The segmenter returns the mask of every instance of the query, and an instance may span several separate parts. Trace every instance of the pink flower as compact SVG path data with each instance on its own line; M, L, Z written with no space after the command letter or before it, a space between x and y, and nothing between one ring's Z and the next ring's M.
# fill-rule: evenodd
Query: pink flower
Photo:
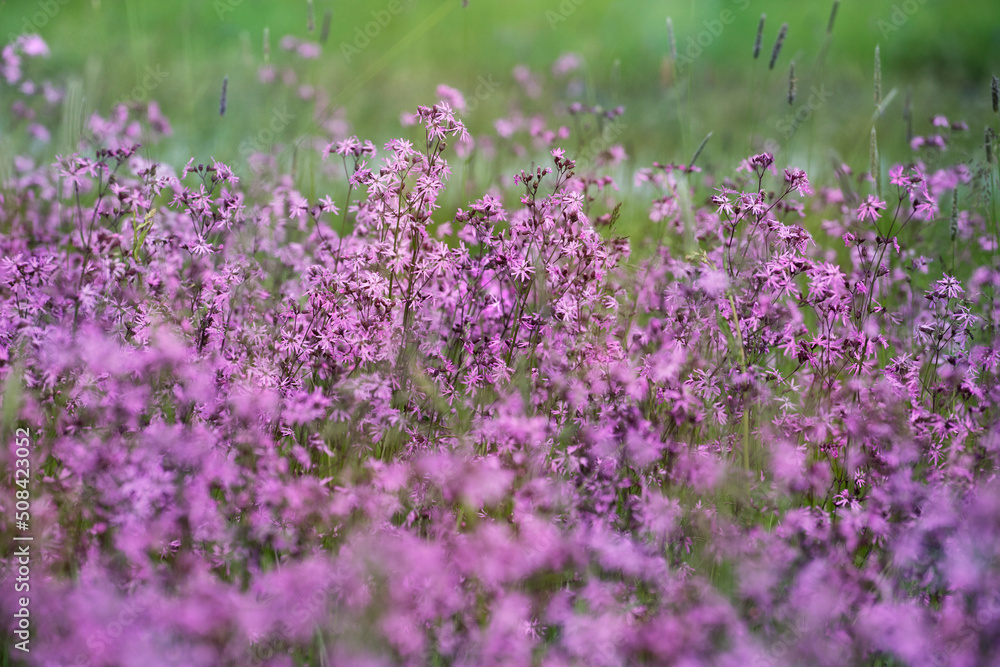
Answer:
M297 47L296 52L297 50L298 55L304 59L315 59L319 57L321 53L321 48L318 44L310 42L301 42Z
M873 195L869 195L863 203L859 207L857 213L857 220L862 223L866 217L872 222L876 222L882 215L878 211L886 209L886 204Z
M800 196L807 196L813 194L812 190L805 171L797 168L786 168L784 171L785 181L789 190L796 190Z
M50 53L49 49L45 41L38 34L31 34L20 37L17 42L25 55L31 57L48 57Z
M453 107L461 113L465 112L467 107L465 98L459 90L446 85L442 84L437 87L436 92L439 99Z
M582 57L578 54L574 53L566 53L559 57L553 65L552 70L553 75L557 77L563 77L581 68L583 63Z

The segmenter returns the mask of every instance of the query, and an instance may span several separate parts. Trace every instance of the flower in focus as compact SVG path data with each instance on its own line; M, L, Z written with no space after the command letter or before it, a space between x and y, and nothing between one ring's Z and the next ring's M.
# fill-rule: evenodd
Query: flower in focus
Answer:
M869 195L863 203L859 207L857 213L857 220L862 223L867 217L871 222L875 222L882 216L878 211L886 209L886 204L873 195Z

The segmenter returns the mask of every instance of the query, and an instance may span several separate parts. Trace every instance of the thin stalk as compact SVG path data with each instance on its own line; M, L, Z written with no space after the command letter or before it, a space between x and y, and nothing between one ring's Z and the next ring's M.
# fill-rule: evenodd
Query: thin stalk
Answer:
M743 411L741 429L744 470L749 473L750 469L749 449L750 443L750 425L749 404L744 391ZM746 375L747 367L742 334L739 323L739 319L736 308L734 297L730 293L729 298L733 321L732 327L736 336L738 345L740 367L742 372Z

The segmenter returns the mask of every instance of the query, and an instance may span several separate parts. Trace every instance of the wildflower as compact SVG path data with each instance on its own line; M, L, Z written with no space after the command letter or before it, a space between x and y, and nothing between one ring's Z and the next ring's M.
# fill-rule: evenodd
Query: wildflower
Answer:
M459 137L460 141L468 141L470 137L464 125L455 118L453 110L447 102L442 102L431 107L422 106L418 107L417 115L427 125L428 139L433 140L444 140L448 134Z
M37 34L26 34L20 36L15 42L26 56L33 57L48 57L50 53L49 47L42 37Z
M541 83L528 67L522 64L515 66L512 73L515 80L522 88L525 94L531 99L535 99L541 96L543 91Z
M711 202L717 206L716 213L725 215L729 217L735 216L735 208L731 196L738 193L735 191L724 187L719 189L720 194L711 196Z
M302 196L298 191L292 191L289 196L288 203L288 211L289 217L297 218L301 221L304 220L308 213L308 203L304 196Z
M919 191L910 193L914 203L915 215L920 218L926 221L932 221L937 217L939 210L936 200L929 193L926 183L920 183Z
M878 211L886 209L886 204L873 195L869 195L863 203L859 207L857 211L857 220L862 223L867 217L871 222L875 222L882 216Z
M339 210L332 200L329 195L319 200L320 208L323 212L327 212L331 213L335 215L339 214Z
M935 282L932 290L927 293L928 300L944 300L960 298L964 293L961 283L955 278L945 273L943 278Z
M319 44L303 41L296 47L296 52L301 58L309 60L316 59L321 55L322 50Z
M194 244L189 248L194 255L201 256L210 254L216 251L216 248L203 237L199 236Z
M770 153L762 153L756 155L751 158L751 162L755 168L762 171L770 167L774 161L773 155Z
M786 168L784 171L785 181L788 189L797 191L799 195L804 196L812 195L813 193L805 171L797 168Z
M775 171L773 167L774 159L772 153L762 153L750 157L743 160L735 171L746 171L756 173L759 177L763 176L764 172L770 169L773 173Z
M905 166L901 165L895 165L889 170L890 182L892 185L910 190L921 181L919 176L911 174L907 174L907 170Z
M576 53L565 53L556 60L552 67L552 72L554 76L563 77L582 68L583 62L582 57Z
M442 84L437 87L436 94L440 100L448 104L463 114L466 110L466 102L465 98L459 90L446 85Z

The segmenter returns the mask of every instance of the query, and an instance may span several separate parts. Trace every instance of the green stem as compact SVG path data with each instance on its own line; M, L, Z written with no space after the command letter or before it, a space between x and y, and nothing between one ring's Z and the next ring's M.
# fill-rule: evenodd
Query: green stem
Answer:
M748 472L750 471L749 446L750 444L750 423L749 404L744 395L744 400L741 430L742 438L743 460L744 469ZM731 307L733 320L733 327L737 340L739 353L740 365L741 370L745 374L747 370L743 339L740 327L734 298L730 293L729 298Z

